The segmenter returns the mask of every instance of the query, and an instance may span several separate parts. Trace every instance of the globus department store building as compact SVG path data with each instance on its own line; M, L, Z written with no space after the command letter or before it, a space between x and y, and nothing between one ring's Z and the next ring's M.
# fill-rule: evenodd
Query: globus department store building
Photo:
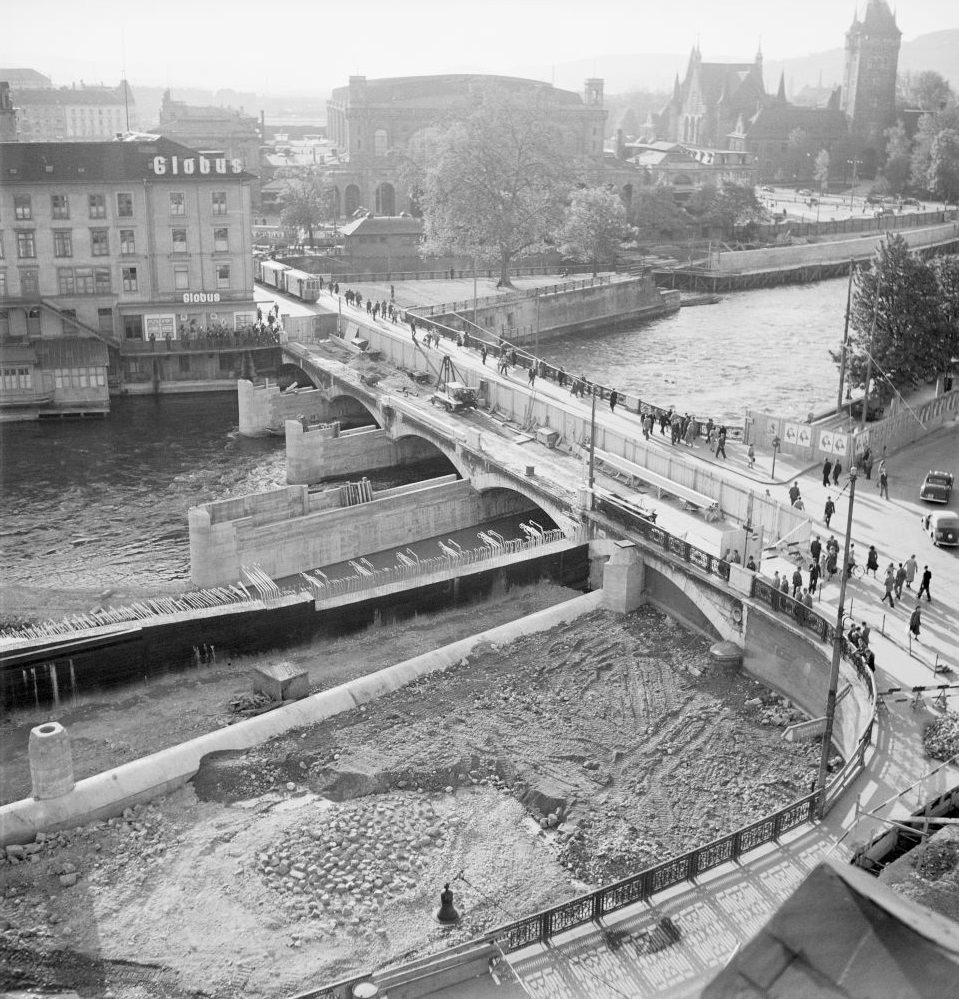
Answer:
M226 347L256 320L253 290L251 188L254 178L222 154L194 150L161 137L140 135L102 142L0 143L0 408L8 419L12 409L47 405L79 411L101 398L108 405L107 390L167 381L234 376L238 358L197 350L212 333Z

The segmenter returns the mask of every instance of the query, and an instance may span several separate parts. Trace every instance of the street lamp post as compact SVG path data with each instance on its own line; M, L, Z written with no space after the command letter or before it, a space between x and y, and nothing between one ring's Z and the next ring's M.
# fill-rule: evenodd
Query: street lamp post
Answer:
M818 812L820 819L825 812L825 792L834 723L843 636L844 604L848 573L857 469L855 465L849 471L850 494L849 495L845 542L835 632L833 643L830 677L827 695L824 730L817 787L820 797Z
M771 478L775 479L775 473L776 457L781 444L780 437L779 439L778 435L773 437L771 444L773 453L771 473Z

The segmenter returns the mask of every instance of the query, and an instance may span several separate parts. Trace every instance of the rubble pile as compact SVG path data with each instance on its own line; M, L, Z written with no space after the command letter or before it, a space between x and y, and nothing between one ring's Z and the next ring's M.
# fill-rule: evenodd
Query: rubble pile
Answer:
M925 728L923 735L924 750L927 756L933 759L944 761L952 759L959 754L959 712L948 711Z
M282 905L293 918L319 920L331 932L338 927L370 927L377 909L415 889L431 852L443 847L459 819L440 817L430 802L413 799L401 802L387 796L339 806L334 810L322 810L309 822L299 824L282 843L257 854L255 868L269 887L284 896Z

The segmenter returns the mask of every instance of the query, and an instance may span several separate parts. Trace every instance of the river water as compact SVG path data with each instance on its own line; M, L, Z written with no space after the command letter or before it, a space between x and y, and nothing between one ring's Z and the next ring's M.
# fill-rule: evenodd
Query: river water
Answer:
M231 393L114 399L106 420L0 424L0 581L47 588L98 589L125 587L162 590L189 586L188 508L197 504L282 485L286 474L282 439L248 440L237 435L237 398ZM682 309L678 314L632 329L550 341L541 346L543 356L573 372L657 402L739 423L746 405L797 416L825 407L833 397L838 376L827 352L841 337L847 281L838 281L730 295L717 305ZM401 480L373 479L377 489Z

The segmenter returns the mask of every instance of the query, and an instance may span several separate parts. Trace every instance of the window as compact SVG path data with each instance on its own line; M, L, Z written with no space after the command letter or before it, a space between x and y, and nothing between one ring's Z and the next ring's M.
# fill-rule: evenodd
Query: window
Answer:
M189 286L189 267L186 265L176 265L174 268L174 288L179 291L188 290Z
M94 267L95 289L97 295L106 295L111 293L112 289L111 271L109 267Z
M69 219L69 203L68 196L64 194L53 194L51 197L51 204L52 218L58 220Z
M21 295L25 297L38 297L40 293L39 288L39 270L31 268L30 269L20 269L20 277Z
M170 215L177 216L185 216L185 194L178 192L173 192L169 194L170 208Z
M6 367L2 369L2 387L8 391L17 391L32 390L32 373L30 368L26 367Z
M5 297L7 294L7 277L6 268L0 268L0 297Z
M72 230L53 230L54 246L54 256L60 258L67 258L72 257Z
M136 253L135 244L135 230L121 229L119 233L120 237L120 253L123 255L131 255Z
M81 295L90 295L94 294L94 273L92 267L77 267L74 271L76 290L76 294Z
M216 267L216 287L219 289L228 289L230 286L230 264L218 264Z
M78 329L76 325L76 309L61 309L62 327L62 331L65 336L72 336L78 333Z
M32 219L32 214L31 199L29 195L14 195L14 200L15 218L19 220L28 220Z
M174 253L187 253L187 232L185 228L172 229L172 249Z
M56 389L75 388L102 387L106 385L106 373L103 368L91 367L83 367L79 368L53 368Z
M122 286L124 292L135 292L138 290L137 267L124 267L122 270Z
M90 219L106 219L106 199L104 194L90 194L88 197L88 211Z
M123 316L124 338L138 341L143 339L143 319L142 315Z
M4 259L4 249L3 234L4 233L0 232L0 260Z
M229 250L228 228L216 228L214 231L214 250L220 252L224 252Z
M91 243L91 255L95 257L109 256L109 242L107 229L90 229Z
M97 312L98 316L98 329L100 333L110 336L114 335L114 317L112 308L98 308Z
M129 193L117 193L116 197L117 207L117 216L123 218L133 217L133 196Z
M35 236L34 230L18 230L17 233L18 258L23 259L36 257Z
M212 215L227 215L227 195L225 191L214 191L212 194Z
M73 295L75 291L74 273L73 268L57 268L58 292L61 296Z

